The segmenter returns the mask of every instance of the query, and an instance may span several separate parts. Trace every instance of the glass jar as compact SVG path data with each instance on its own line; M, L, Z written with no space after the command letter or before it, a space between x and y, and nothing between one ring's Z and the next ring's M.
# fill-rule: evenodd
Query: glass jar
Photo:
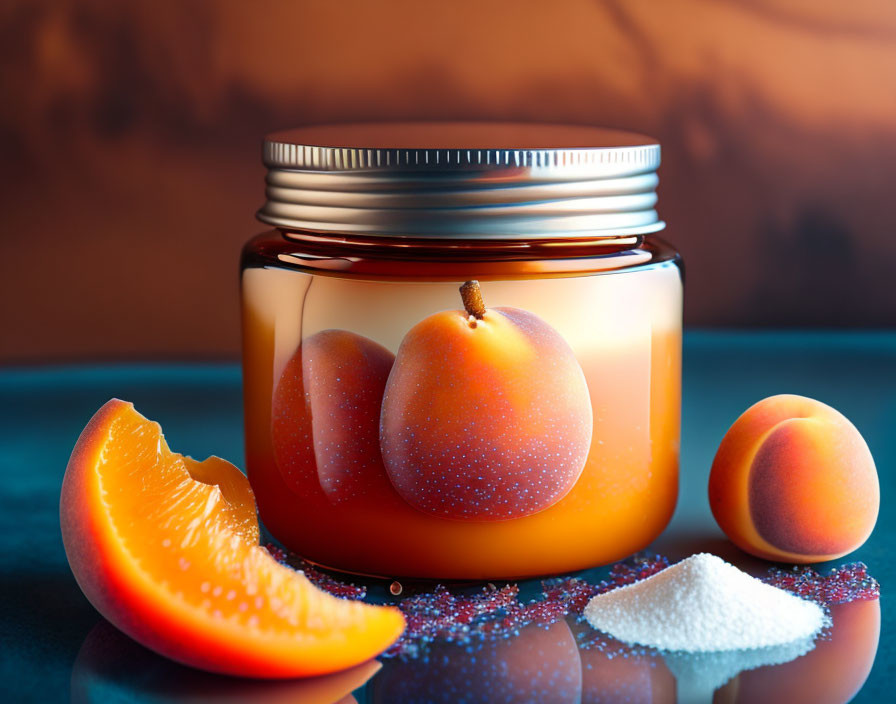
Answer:
M668 524L676 502L678 481L682 281L679 255L654 234L664 227L655 210L659 144L640 135L583 127L482 123L386 123L305 128L271 135L264 143L268 198L258 218L275 227L248 242L242 258L243 351L247 469L264 525L278 541L310 561L336 570L394 578L489 579L554 574L609 563L647 546Z

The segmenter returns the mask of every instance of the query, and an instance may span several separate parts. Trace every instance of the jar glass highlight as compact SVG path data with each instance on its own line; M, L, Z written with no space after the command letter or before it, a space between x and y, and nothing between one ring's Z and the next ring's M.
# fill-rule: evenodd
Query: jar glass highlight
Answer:
M554 574L612 562L645 547L665 528L675 507L678 482L682 281L678 253L654 235L621 226L577 232L518 232L521 198L512 198L514 214L485 234L425 232L425 222L445 207L427 186L446 175L444 169L404 172L396 181L389 169L386 189L406 202L396 218L394 197L382 207L381 165L374 189L368 184L334 187L336 204L374 190L371 232L341 222L313 230L284 223L247 243L242 262L243 350L247 468L263 523L276 539L311 562L343 571L394 578L487 579ZM501 188L469 189L495 173L525 187L546 177L481 163L450 175L452 199L508 198ZM551 175L580 210L597 208L602 218L616 195L605 191L585 202L567 174ZM303 182L285 197L291 202L317 201L300 212L342 218L342 207L323 205ZM274 165L303 179L308 164ZM269 202L284 195L269 183L268 214L281 212ZM547 221L527 199L535 229ZM358 177L357 165L325 173ZM624 176L638 178L649 165Z

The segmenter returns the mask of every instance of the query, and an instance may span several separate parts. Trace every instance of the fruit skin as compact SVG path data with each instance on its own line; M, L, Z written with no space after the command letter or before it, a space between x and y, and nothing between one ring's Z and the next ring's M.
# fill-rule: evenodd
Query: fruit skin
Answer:
M363 495L391 490L379 452L379 420L384 388L395 358L391 352L368 338L343 330L324 330L305 339L287 363L274 392L272 404L272 438L275 458L286 483L303 496L322 490L331 503L339 503Z
M380 443L387 472L398 493L416 509L444 518L486 521L506 520L531 515L550 507L568 493L582 472L591 443L592 411L584 374L569 345L551 326L527 311L511 308L488 309L479 321L461 310L439 312L425 319L408 332L401 345L385 390L380 427Z
M241 564L223 565L223 569L261 568L269 578L272 573L301 596L309 612L325 619L338 612L351 623L331 638L308 643L299 628L285 635L251 630L210 615L185 601L146 572L122 541L110 519L100 483L100 466L111 461L105 456L116 422L129 424L136 429L133 441L158 446L159 459L171 456L157 424L146 421L130 404L113 398L92 417L76 443L63 480L60 502L62 537L70 567L85 596L104 617L135 640L158 653L187 665L218 673L261 678L287 678L329 673L353 666L380 653L399 637L405 625L399 610L337 599L316 588L302 575L276 563L264 549L254 543L258 535L241 523L246 514L245 507L225 507L221 514L228 524L219 527L211 543L237 552ZM245 487L227 491L232 499L251 495L244 477ZM239 482L229 471L222 484ZM211 478L206 471L200 483L211 484ZM307 634L311 642L321 634Z
M779 395L764 399L747 410L728 430L715 457L709 478L709 500L713 514L722 530L742 550L765 559L798 563L820 562L839 558L861 546L872 532L879 511L879 483L873 459L865 441L850 421L833 408L809 398L793 395Z

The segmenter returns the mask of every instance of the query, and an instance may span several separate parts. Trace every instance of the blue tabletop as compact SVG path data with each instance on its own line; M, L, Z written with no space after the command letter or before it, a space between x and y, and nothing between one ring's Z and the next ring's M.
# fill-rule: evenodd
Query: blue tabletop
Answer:
M238 365L157 364L18 368L0 369L0 646L0 685L5 701L190 701L261 698L234 680L206 675L193 677L139 649L129 650L129 643L106 625L82 595L68 569L61 541L58 520L59 488L71 448L89 417L113 395L134 402L140 412L162 424L171 447L197 458L215 454L243 465L240 374ZM727 428L744 409L765 396L781 393L803 394L832 405L852 420L865 437L876 460L881 482L881 514L871 540L844 560L863 560L883 586L881 635L874 666L856 701L889 701L896 659L892 612L887 607L888 590L896 577L890 545L896 538L896 512L890 509L896 489L896 333L692 332L685 336L681 491L675 518L655 547L675 558L702 548L727 556L736 553L713 522L706 499L706 484L713 455ZM276 689L278 701L326 701L327 681L316 688ZM370 687L354 692L358 701L370 701ZM182 686L171 683L178 678L191 681Z

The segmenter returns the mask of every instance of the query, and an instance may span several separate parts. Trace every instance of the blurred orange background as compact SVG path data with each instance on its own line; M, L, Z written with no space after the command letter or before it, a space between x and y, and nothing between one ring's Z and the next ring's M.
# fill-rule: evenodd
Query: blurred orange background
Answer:
M2 248L0 361L168 358L237 358L239 346L237 272L240 244L263 227L252 218L264 195L259 139L273 129L326 121L466 118L572 122L628 128L655 136L664 144L660 210L687 264L686 323L715 326L892 326L896 321L896 4L891 0L695 0L415 1L118 2L6 1L0 9L0 227Z

